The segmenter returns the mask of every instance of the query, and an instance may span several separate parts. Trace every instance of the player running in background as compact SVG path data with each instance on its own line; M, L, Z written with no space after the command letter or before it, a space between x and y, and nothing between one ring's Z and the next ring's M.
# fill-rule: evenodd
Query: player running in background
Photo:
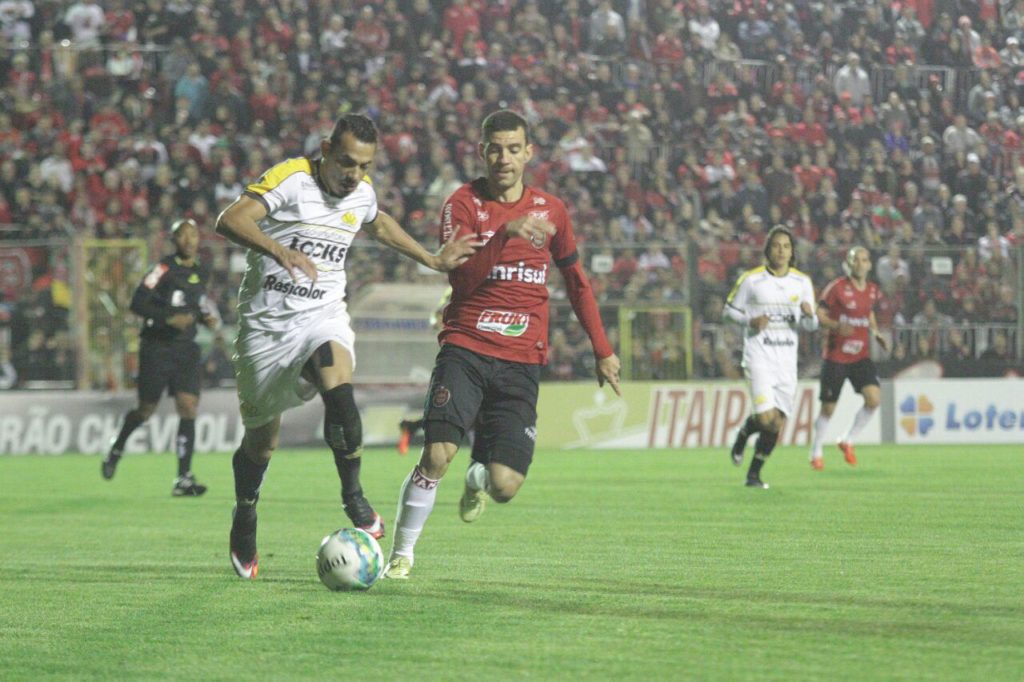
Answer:
M793 410L797 386L797 357L800 327L810 332L818 328L818 320L813 307L814 293L810 277L795 269L792 234L785 227L777 226L768 233L764 249L767 265L748 270L741 275L727 299L724 316L745 329L742 366L750 384L753 412L741 427L731 450L732 461L737 467L742 464L745 446L750 435L759 434L746 479L747 487L768 488L768 484L761 480L760 472L766 459L770 456L789 415Z
M828 284L819 298L817 311L821 326L828 330L824 350L824 360L820 380L820 413L815 422L813 441L810 455L812 468L819 470L823 468L823 444L826 430L845 382L848 378L854 389L863 396L863 403L846 433L839 440L838 445L848 465L856 465L853 441L870 420L880 403L880 390L877 370L870 356L870 336L874 336L884 351L888 347L885 338L878 329L873 309L882 296L880 288L866 278L872 267L870 252L865 247L854 247L848 251L846 261L850 275L837 278Z
M488 242L471 259L448 275L453 289L451 301L445 310L439 350L428 393L424 417L425 444L418 463L401 486L394 541L386 574L391 578L408 578L414 559L414 547L435 502L437 485L447 470L469 428L475 426L475 439L459 509L462 521L473 522L482 513L486 495L500 503L511 501L523 483L533 457L536 434L536 412L540 366L546 361L548 333L548 278L552 260L565 280L570 301L593 346L599 386L607 381L618 394L620 361L607 340L590 284L579 261L572 225L564 205L557 197L523 184L523 172L533 153L526 121L514 112L503 110L490 114L483 122L479 153L486 165L486 175L462 186L443 205L441 220L441 241L468 234Z
M174 397L179 423L175 445L178 463L178 474L172 489L173 496L200 496L208 489L196 481L191 469L195 438L195 422L199 400L201 364L200 348L194 340L198 321L213 329L220 325L220 318L215 306L208 302L205 293L209 270L198 260L199 228L192 219L181 219L172 224L171 231L175 253L162 259L146 276L134 293L129 309L142 318L137 407L126 413L120 431L100 467L103 479L113 479L127 441L131 434L153 414L164 391L168 390Z
M243 578L256 578L258 571L256 504L267 467L278 441L282 412L320 394L325 409L324 438L334 454L344 508L352 523L379 538L384 534L384 523L365 497L359 478L362 446L362 422L353 396L354 338L345 301L345 257L361 228L381 243L433 269L447 271L462 263L478 246L471 240L450 240L437 255L429 253L378 207L375 192L367 177L377 147L378 133L370 118L350 113L339 118L329 138L321 141L321 159L294 158L273 166L218 217L217 232L248 248L247 268L239 292L239 327L234 362L245 434L233 458L236 502L230 536L230 557L236 573Z

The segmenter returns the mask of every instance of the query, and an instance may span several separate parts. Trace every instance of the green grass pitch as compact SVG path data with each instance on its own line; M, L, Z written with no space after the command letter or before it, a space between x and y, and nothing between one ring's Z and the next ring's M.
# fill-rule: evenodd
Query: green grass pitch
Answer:
M477 524L463 524L456 515L466 454L457 457L420 542L412 581L382 581L365 593L330 593L317 581L313 556L323 534L344 525L333 462L326 452L280 451L269 470L260 507L261 574L253 583L236 579L228 563L227 538L233 491L229 454L198 456L196 474L211 490L203 499L171 499L173 456L128 456L111 483L100 479L98 457L0 457L0 679L297 679L410 680L497 679L956 679L1007 680L1024 678L1024 535L1022 454L1019 447L865 447L859 448L860 467L850 469L833 450L822 473L809 470L804 449L780 448L764 469L770 491L746 489L724 450L539 452L525 487L510 505L490 505ZM377 449L364 458L363 486L390 526L399 485L414 461Z

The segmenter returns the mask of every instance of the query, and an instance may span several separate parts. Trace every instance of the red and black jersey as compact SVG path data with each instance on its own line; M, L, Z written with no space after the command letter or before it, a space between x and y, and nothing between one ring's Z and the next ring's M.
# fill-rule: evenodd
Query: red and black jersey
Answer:
M869 357L870 315L876 303L882 299L881 289L873 282L868 281L863 290L858 290L848 276L842 276L830 282L822 292L819 298L819 305L825 307L829 318L835 321L851 325L854 330L852 334L846 336L840 335L837 329L828 329L823 358L837 363L848 364Z
M474 234L487 243L463 265L449 273L453 297L444 312L444 326L438 337L442 344L450 343L484 355L527 364L546 363L548 341L548 281L554 265L562 273L573 308L590 338L597 358L605 358L613 354L605 334L589 282L580 265L572 224L564 204L555 196L532 187L525 187L522 197L517 202L503 203L489 198L486 179L481 178L462 186L449 197L442 209L440 236L442 244L454 235ZM543 218L555 225L557 234L539 243L507 236L504 225L528 214Z

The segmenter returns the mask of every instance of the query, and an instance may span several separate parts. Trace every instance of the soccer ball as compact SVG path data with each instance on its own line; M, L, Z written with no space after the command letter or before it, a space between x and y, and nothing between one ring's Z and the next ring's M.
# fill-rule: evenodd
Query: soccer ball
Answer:
M317 573L324 585L332 590L338 591L361 590L369 589L380 576L385 566L382 550L376 540L366 531L356 528L342 528L323 538L316 556Z

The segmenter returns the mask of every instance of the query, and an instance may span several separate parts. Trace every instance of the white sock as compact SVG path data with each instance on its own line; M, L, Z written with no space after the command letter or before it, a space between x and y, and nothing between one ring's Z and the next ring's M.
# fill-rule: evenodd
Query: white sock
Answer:
M813 438L812 442L811 457L815 459L823 457L823 446L826 430L830 421L830 417L820 413L815 421Z
M471 490L489 492L490 480L489 469L481 463L473 460L467 470L465 479L467 487Z
M400 491L400 496L394 533L394 542L391 556L404 556L413 559L414 547L434 506L438 481L424 477L417 465L405 480Z
M868 408L863 405L857 413L853 422L847 434L842 438L842 442L846 442L853 443L855 439L871 419L877 408Z

